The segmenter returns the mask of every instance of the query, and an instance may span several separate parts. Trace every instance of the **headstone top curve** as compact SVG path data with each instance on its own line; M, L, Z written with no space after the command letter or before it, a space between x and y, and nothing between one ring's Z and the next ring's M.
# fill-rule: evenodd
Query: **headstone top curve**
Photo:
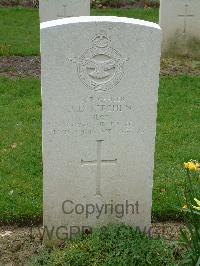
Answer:
M143 20L130 18L125 17L107 16L81 16L79 17L75 17L59 19L40 23L40 29L42 30L48 28L64 25L71 24L93 22L111 22L116 23L116 22L120 23L131 24L137 25L144 26L161 30L160 26L158 24L151 22Z

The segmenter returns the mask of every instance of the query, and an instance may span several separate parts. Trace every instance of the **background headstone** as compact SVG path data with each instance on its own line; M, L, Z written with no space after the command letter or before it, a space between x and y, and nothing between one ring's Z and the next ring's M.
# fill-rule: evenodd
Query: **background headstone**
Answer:
M90 14L90 0L41 0L39 1L40 5L39 7L40 13L40 22L43 22L53 20L70 17L83 16L89 16Z
M160 25L162 29L163 33L162 50L163 54L179 55L183 55L200 56L200 4L200 0L161 0L160 7Z
M134 226L138 226L142 229L150 226L152 197L154 154L156 127L157 93L159 78L160 46L161 38L160 27L156 24L127 18L107 17L81 17L47 22L41 24L42 85L43 117L43 149L44 171L44 224L50 230L67 232L69 237L74 228L101 226L111 223L123 223Z

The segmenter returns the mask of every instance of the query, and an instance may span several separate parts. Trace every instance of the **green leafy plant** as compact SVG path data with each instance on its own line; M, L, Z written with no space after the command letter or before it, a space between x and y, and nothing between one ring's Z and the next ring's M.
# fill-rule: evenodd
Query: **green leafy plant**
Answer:
M187 172L187 176L185 180L185 188L184 192L185 198L185 204L183 208L187 229L188 230L181 230L181 234L180 243L187 249L186 255L182 263L184 265L191 265L200 266L200 201L197 199L200 199L200 176L199 178L200 164L196 161L192 160L184 164Z
M133 228L123 225L110 225L107 227L96 229L91 235L83 235L72 241L66 243L65 247L59 248L54 248L51 252L47 249L43 249L39 256L34 258L29 265L35 266L44 265L74 265L81 266L100 265L104 266L109 265L136 265L158 265L167 266L174 265L176 261L173 255L174 254L175 246L157 238L151 238L138 230L134 230Z

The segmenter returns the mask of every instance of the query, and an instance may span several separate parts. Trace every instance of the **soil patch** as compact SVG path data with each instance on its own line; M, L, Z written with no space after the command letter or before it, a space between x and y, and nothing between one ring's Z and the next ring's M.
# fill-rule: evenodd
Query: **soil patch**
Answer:
M0 7L14 7L18 6L25 7L32 7L34 8L39 6L39 0L0 0Z
M3 56L1 57L0 58L0 76L15 77L34 77L39 78L40 76L40 68L41 70L40 63L40 57L38 56L24 56L26 57L18 56Z
M195 76L199 76L200 74L200 59L196 60L187 58L165 58L161 59L161 75L174 76L183 74L188 75Z
M30 257L34 256L38 254L42 247L42 237L41 239L42 231L42 226L34 227L25 227L9 226L0 227L0 266L17 266L26 265L27 261L29 261ZM161 223L153 223L151 232L153 236L162 236L167 240L174 241L178 239L180 227L181 228L185 226L181 223L167 222Z
M26 57L18 56L2 56L0 59L0 76L15 77L31 77L40 78L41 67L40 66L40 56L24 56ZM168 76L184 75L199 76L200 74L200 60L194 60L186 58L177 59L171 58L165 58L161 60L161 75Z

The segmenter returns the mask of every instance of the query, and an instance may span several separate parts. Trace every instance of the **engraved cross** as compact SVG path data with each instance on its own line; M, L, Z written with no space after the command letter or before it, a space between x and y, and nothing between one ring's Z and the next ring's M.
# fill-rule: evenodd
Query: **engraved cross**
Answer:
M178 17L183 17L184 19L184 25L183 34L186 34L187 24L187 18L195 16L191 14L188 14L188 9L189 5L187 3L185 6L185 13L183 14L178 15Z
M102 171L101 173L102 165L105 164L116 165L117 163L117 159L111 160L102 160L102 146L103 140L97 140L97 160L87 161L81 160L81 165L84 166L91 165L96 166L96 196L101 196L101 181Z
M67 12L67 5L65 5L67 4L63 5L63 15L59 15L58 13L57 17L61 19L62 18L64 18L71 17L66 15L67 14L66 10Z

